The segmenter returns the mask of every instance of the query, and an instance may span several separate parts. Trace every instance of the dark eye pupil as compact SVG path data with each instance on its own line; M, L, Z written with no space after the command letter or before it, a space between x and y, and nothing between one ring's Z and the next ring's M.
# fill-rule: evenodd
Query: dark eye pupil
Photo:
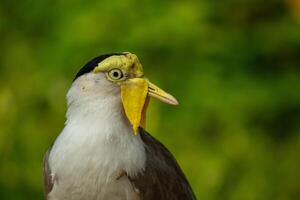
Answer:
M113 76L115 77L119 77L119 72L115 71L114 73L113 71Z

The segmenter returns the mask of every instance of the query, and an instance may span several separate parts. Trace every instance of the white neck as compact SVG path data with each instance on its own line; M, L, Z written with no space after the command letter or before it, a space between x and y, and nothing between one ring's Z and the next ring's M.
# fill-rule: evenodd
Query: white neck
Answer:
M74 178L74 171L79 176L75 178L80 178L89 174L93 175L97 174L101 180L109 181L112 176L123 170L131 176L134 176L143 171L145 163L145 151L143 143L139 135L134 135L132 128L124 114L120 98L120 93L119 88L111 85L102 86L98 91L90 90L91 86L96 83L87 82L84 77L74 82L68 93L68 103L67 120L64 128L52 148L49 159L51 170L55 173L59 173L68 174Z

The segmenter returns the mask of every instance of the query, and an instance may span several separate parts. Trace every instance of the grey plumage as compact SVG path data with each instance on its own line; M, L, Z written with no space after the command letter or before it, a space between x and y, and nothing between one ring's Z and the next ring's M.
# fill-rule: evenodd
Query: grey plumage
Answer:
M140 128L141 137L145 145L146 153L146 167L145 172L136 178L130 179L134 185L140 192L141 199L146 200L192 200L196 199L196 198L186 178L174 157L168 150L166 147L144 130Z

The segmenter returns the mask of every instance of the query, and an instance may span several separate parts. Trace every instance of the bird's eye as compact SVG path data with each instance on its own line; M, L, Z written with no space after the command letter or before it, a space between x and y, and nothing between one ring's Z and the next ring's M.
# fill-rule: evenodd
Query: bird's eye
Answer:
M119 80L123 78L124 77L123 72L119 69L113 69L109 71L108 74L111 79L115 80Z

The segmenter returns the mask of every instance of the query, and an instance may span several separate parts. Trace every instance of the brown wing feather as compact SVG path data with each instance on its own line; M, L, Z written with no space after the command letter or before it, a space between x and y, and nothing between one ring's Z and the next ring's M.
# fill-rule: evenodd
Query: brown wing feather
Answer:
M48 161L49 156L50 152L50 150L48 150L45 155L44 157L43 166L44 170L43 168L43 176L44 186L44 190L45 198L47 199L48 194L50 193L53 187L52 176L51 177L51 172Z
M139 190L140 195L142 200L195 200L196 198L186 178L175 159L169 151L158 141L144 130L140 128L140 134L142 139L145 144L146 154L146 167L144 173L143 173L136 177L129 177L134 187Z

